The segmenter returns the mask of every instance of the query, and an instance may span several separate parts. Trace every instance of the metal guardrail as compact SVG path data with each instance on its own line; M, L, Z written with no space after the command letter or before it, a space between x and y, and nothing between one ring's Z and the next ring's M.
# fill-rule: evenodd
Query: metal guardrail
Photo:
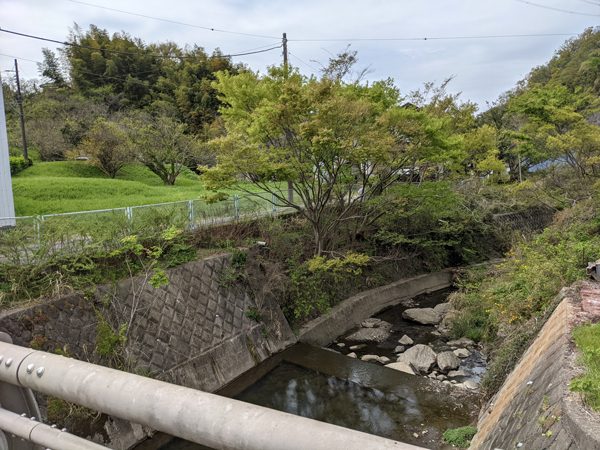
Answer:
M419 447L403 443L228 398L56 355L10 344L0 341L0 381L36 391L59 398L213 448L223 450L363 450L368 449L423 450ZM63 445L59 435L45 441L44 444L55 450L70 450L75 447ZM0 429L6 429L9 425L0 413ZM6 420L13 420L15 416L7 416Z
M201 199L107 209L44 215L0 218L0 224L22 233L14 235L21 241L17 244L13 240L11 249L6 249L10 256L0 247L0 260L26 260L40 248L51 246L46 255L59 251L68 252L79 252L87 245L99 242L108 249L119 246L118 240L136 230L164 230L174 225L180 228L194 229L234 222L243 219L278 214L291 211L290 207L278 205L275 193L262 193L233 195L223 201L211 204ZM284 190L277 193L288 198L289 190ZM51 235L50 242L43 241Z

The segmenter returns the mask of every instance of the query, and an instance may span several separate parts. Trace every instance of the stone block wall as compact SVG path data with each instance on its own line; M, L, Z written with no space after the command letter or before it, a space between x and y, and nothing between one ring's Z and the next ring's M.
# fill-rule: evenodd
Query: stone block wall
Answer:
M513 231L540 231L547 227L552 223L554 215L554 211L550 209L531 209L526 211L516 212L501 214L496 214L492 217L496 223L501 226L510 226Z

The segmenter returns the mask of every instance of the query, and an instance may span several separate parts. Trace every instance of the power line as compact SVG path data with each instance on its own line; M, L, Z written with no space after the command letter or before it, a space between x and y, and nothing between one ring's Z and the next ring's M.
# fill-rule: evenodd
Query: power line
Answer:
M589 16L600 17L600 14L581 13L579 12L570 11L552 7L535 3L523 0L515 0L515 1L542 8L560 12L572 14L577 15Z
M253 34L249 33L238 32L219 29L191 24L167 19L159 18L142 14L121 10L102 6L84 2L76 0L66 0L71 2L93 7L112 11L135 16L142 17L165 22L196 28L202 29L210 31L231 34L255 37L274 39L278 39L277 37Z
M3 32L23 37L69 46L79 48L83 48L98 51L122 54L142 56L162 58L191 59L202 59L197 56L163 55L135 52L130 52L108 49L82 45L73 43L55 40L8 30L4 29L0 29L0 32ZM216 57L226 58L231 57L244 56L253 54L262 53L280 48L282 47L279 45L274 47L262 50L233 54L223 55L219 55ZM207 58L214 58L211 56Z
M600 6L600 3L595 2L588 0L579 0L579 1L590 4L597 6Z
M39 61L23 58L13 55L11 55L0 53L0 56L3 56L11 58L17 58L21 60L27 61L29 62L40 63Z
M302 60L288 51L288 54L296 59L310 68L316 72L318 72L318 70L312 66Z
M446 40L469 39L517 38L530 37L567 36L573 36L577 33L566 33L562 34L532 34L510 35L474 36L442 37L397 38L359 38L337 39L288 39L288 41L301 42L316 42L339 41L343 42L352 41L406 41L429 40ZM191 24L172 20L159 18L142 14L107 7L93 4L77 0L67 0L67 1L93 7L146 18L186 26L213 31L218 32L241 35L256 37L278 39L277 37L246 33L218 29ZM521 0L516 0L521 2L543 7L545 6L536 4ZM579 0L589 3L596 4L588 0ZM581 13L572 13L576 15Z
M527 34L505 35L489 35L467 36L428 37L400 38L350 38L342 39L338 38L326 39L288 39L288 41L301 42L335 42L342 41L340 42L359 41L412 41L445 40L481 39L512 38L535 37L571 36L577 35L577 33L548 33L544 34Z

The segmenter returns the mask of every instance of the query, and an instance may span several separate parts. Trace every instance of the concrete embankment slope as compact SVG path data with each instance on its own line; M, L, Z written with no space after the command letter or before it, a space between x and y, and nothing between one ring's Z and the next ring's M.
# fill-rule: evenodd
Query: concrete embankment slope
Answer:
M471 449L482 450L509 449L520 448L524 450L600 450L600 422L594 413L585 411L576 395L569 391L569 383L576 373L572 367L577 352L570 338L570 330L579 324L600 319L600 283L585 282L575 287L562 289L558 299L560 303L533 343L497 393L481 412L478 425L478 432L471 444Z
M130 328L124 352L128 355L132 370L150 371L155 378L190 388L211 392L220 388L269 357L297 341L278 305L272 298L254 299L248 289L237 285L223 286L220 279L230 266L230 255L226 254L203 260L190 262L166 271L170 284L156 289L150 286L146 276L141 276L124 281L115 286L99 286L94 296L87 297L82 294L75 294L24 308L0 312L0 330L8 333L17 345L53 353L58 352L81 360L105 365L109 362L97 350L102 323L108 323L115 334L125 323ZM102 417L99 421L90 424L89 429L73 430L83 437L91 437L113 448L127 449L145 437L151 430L117 418ZM263 319L260 323L248 316L248 311L257 311ZM256 270L256 281L260 284L260 272ZM40 397L43 415L45 399Z
M354 327L367 318L387 307L395 305L403 300L412 298L418 295L442 289L451 286L453 276L451 270L445 270L434 273L423 275L398 281L381 287L360 293L343 301L338 305L332 308L330 312L321 316L302 327L300 331L299 340L310 344L322 346L329 344L339 336Z

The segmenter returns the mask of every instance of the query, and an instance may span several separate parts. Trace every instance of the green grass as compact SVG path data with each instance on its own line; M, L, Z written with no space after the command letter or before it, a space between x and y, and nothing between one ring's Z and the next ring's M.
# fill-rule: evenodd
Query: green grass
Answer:
M98 169L82 162L70 161L38 163L14 176L12 182L17 216L25 216L105 209L198 199L202 195L209 193L193 172L187 171L178 178L174 186L164 186L160 178L143 166L134 164L127 166L112 180ZM237 193L232 190L231 194Z
M453 429L449 429L444 432L442 439L447 442L454 446L462 448L467 448L470 444L470 440L473 438L477 431L477 428L473 427L466 426L461 428Z
M579 348L582 354L581 358L586 370L584 374L573 380L570 387L572 391L580 392L588 404L597 411L600 411L600 322L594 325L588 324L573 330L573 337Z

